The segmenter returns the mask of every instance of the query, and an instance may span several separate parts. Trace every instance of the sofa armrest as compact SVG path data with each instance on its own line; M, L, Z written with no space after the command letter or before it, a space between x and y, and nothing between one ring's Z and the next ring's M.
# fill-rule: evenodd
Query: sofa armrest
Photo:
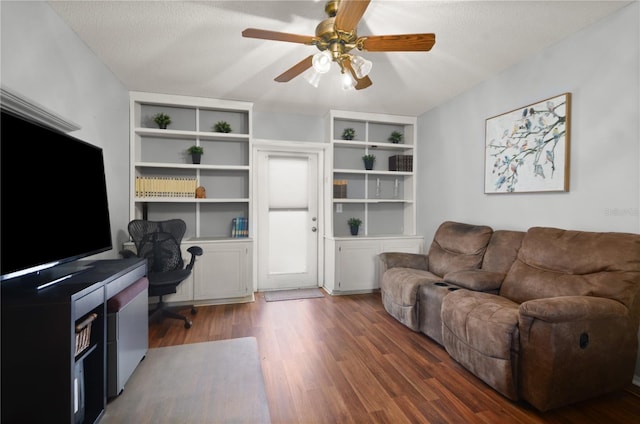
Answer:
M624 305L617 301L611 299L589 296L561 296L557 297L532 300L520 304L520 316L540 320L550 323L554 323L571 322L585 320L598 320L618 317L623 318L629 318L629 311Z
M445 274L444 279L445 282L476 291L482 291L486 292L499 290L505 275L504 273L481 270L464 270L460 271L456 271Z
M628 309L621 303L611 299L588 296L561 296L552 298L538 299L521 303L519 310L519 348L521 385L519 391L522 398L540 410L544 411L620 389L631 383L636 361L638 327L632 318Z
M418 269L428 271L428 255L411 253L395 252L387 252L379 254L379 256L381 263L380 275L382 275L386 269L398 267Z

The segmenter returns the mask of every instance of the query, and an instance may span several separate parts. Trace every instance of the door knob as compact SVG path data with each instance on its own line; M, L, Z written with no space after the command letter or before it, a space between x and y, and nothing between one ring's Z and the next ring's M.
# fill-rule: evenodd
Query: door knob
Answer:
M317 228L315 227L313 227L311 228L312 232L316 232L317 230Z

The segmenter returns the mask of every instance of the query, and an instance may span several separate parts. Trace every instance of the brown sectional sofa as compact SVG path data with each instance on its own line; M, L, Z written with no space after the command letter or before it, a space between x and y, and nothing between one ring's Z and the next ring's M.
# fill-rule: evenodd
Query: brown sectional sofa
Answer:
M400 253L381 253L381 293L384 306L389 313L412 330L422 332L443 346L455 360L503 395L513 400L523 400L544 411L620 389L630 384L633 377L638 347L637 335L640 318L640 234L583 232L533 226L527 232L495 230L489 227L445 221L437 230L427 255Z

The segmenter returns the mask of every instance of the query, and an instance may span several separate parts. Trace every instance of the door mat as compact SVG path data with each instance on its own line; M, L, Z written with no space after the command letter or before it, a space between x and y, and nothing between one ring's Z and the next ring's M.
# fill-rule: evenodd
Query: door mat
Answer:
M264 292L264 297L267 302L279 301L292 300L314 298L320 298L324 297L322 290L317 288L313 288L309 289L296 289L286 290L270 291Z

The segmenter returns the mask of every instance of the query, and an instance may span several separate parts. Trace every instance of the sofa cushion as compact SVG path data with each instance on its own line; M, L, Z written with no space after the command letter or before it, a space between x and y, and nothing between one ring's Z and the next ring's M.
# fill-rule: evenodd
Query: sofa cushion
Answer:
M418 315L418 289L420 285L430 281L440 281L441 278L427 271L408 268L396 267L387 270L383 275L381 282L381 289L383 305L388 313L401 322L413 330L417 332L419 328Z
M499 294L518 303L534 299L546 298L558 296L597 296L616 300L629 307L637 317L640 305L631 305L640 287L640 235L621 233L602 233L575 231L552 228L533 227L528 230L524 238L516 260L506 276Z
M492 235L488 245L483 259L482 266L483 270L506 274L509 270L516 258L522 242L523 237L526 233L522 231L495 230Z
M428 253L429 271L436 275L443 276L449 272L467 269L478 269L482 263L484 253L494 231L489 227L447 221L442 223L436 232Z
M444 276L444 281L458 286L472 290L489 292L489 291L497 293L505 276L505 273L487 271L478 269L479 270L466 270L451 272Z
M519 343L518 312L519 305L505 298L491 294L461 289L450 293L443 299L441 312L443 345L451 357L488 384L507 397L514 400L518 400L517 381Z

